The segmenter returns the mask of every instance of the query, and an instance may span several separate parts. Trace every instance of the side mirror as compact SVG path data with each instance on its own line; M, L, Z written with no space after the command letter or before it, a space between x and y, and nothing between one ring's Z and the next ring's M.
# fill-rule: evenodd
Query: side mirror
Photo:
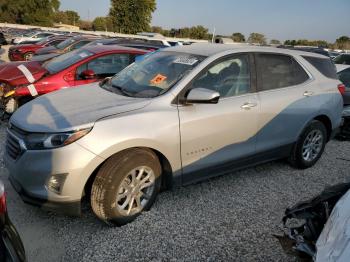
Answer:
M220 96L220 94L216 91L211 90L204 88L197 88L190 90L186 98L185 102L188 104L217 104L219 100Z
M96 79L97 77L94 71L89 69L87 70L86 70L81 73L81 77L86 80L92 79Z

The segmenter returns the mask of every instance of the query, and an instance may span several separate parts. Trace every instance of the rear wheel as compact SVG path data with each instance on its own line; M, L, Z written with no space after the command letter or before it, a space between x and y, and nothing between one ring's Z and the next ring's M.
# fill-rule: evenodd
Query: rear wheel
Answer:
M314 120L306 127L295 145L290 157L290 162L293 166L297 168L304 169L311 167L318 161L324 151L327 139L327 132L326 128L322 122Z
M92 185L91 200L91 205L94 212L100 219L109 224L114 224L120 226L133 221L142 211L150 209L153 204L160 189L161 166L157 157L152 151L144 149L131 149L118 154L110 158L100 169Z

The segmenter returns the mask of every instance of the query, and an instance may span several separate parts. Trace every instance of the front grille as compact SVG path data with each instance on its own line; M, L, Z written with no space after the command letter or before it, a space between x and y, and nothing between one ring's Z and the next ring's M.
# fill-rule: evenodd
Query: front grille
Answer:
M6 146L6 152L11 158L15 160L21 155L22 151L21 147L20 146L19 142L12 134L8 133L7 137Z
M24 148L20 144L25 142L23 142L24 138L29 134L27 132L20 129L16 127L12 124L11 123L9 129L8 127L7 135L6 148L6 152L11 158L15 160L19 158L23 152Z

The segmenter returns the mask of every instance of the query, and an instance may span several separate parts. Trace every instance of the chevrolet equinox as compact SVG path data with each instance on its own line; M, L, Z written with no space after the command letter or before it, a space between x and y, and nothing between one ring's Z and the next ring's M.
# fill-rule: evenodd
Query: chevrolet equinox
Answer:
M116 75L101 82L55 92L38 98L20 108L10 119L6 144L5 162L9 170L11 183L25 202L52 209L59 209L69 214L80 214L81 199L85 196L90 199L92 209L98 218L110 224L122 225L132 221L143 211L150 209L160 189L188 184L249 166L277 159L287 159L296 168L309 168L318 161L333 133L340 126L343 102L334 64L322 55L298 51L239 45L194 44L190 46L173 47L145 56Z

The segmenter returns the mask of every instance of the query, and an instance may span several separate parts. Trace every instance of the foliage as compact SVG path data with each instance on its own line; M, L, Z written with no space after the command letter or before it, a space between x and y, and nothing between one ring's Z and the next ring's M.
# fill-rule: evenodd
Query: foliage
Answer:
M275 39L271 39L270 42L271 45L280 45L281 43L279 40Z
M54 17L54 22L59 23L73 25L78 25L80 22L80 17L78 13L74 11L68 10L66 11L59 11L55 12Z
M342 36L338 38L335 43L334 46L335 49L350 50L350 37L346 36Z
M118 32L130 34L134 34L138 32L146 31L150 31L150 23L152 18L152 14L156 9L156 0L111 0L111 6L109 14L112 20L113 25L116 32Z
M322 40L314 40L301 39L297 40L286 40L284 43L284 45L299 46L311 46L328 47L329 45L330 44L326 41Z
M58 11L60 4L59 0L0 0L0 22L16 23L21 24L26 24L44 26L52 26L53 17L55 12Z
M93 25L91 21L81 20L79 26L81 30L92 31L93 29Z
M167 37L189 38L196 39L204 39L206 40L210 38L209 30L203 26L199 25L198 26L179 28L180 29L173 28L169 30L163 29L164 28L158 26L154 26L151 28L151 32L161 34Z
M96 31L113 31L113 27L112 20L108 17L96 17L92 23L93 30Z
M266 44L266 40L265 35L258 33L251 33L248 39L248 42L251 43L257 44L264 45Z
M245 42L245 37L242 33L236 32L237 33L233 33L231 38L232 38L234 42Z

